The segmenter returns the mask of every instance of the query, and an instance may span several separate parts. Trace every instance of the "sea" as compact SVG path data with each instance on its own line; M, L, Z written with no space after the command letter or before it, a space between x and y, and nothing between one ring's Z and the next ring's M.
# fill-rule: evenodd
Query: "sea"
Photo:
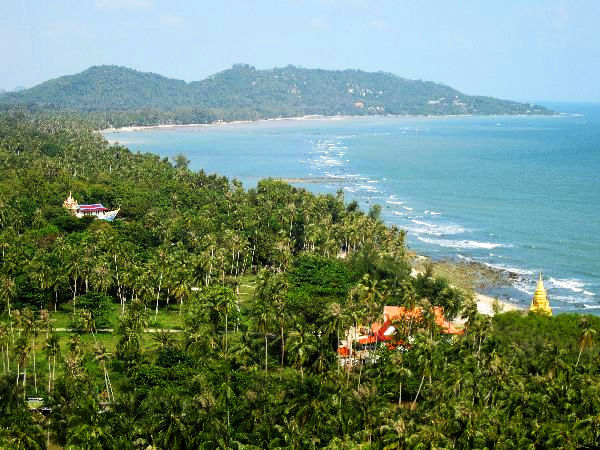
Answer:
M135 150L154 153L168 157L184 152L191 161L190 168L237 178L247 187L254 187L260 179L269 177L293 179L296 185L318 193L334 193L342 188L347 202L356 200L366 212L372 204L381 204L383 221L407 229L407 241L413 251L432 258L477 262L505 272L511 283L486 289L484 293L524 306L530 303L538 276L541 272L554 312L580 312L600 314L600 104L542 103L559 113L554 116L365 117L292 120L288 119L216 125L106 132L105 137Z

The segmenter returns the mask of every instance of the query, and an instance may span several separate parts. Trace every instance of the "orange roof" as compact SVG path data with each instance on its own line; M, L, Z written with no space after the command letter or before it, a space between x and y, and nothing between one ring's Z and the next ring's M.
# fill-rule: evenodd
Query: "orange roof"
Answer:
M423 317L423 309L419 307L412 308L412 309L400 306L385 306L384 308L383 315L384 323L396 321L401 321L413 319L419 322ZM445 319L443 314L444 310L442 306L434 306L433 309L435 317L435 323L442 328L443 332L450 334L461 334L463 330L459 330L448 321ZM378 324L377 329L373 328L374 333L376 331L382 332L380 330L382 326Z
M371 324L371 329L373 333L377 333L379 330L379 329L384 325L378 322L375 322Z
M344 346L342 346L338 348L338 353L339 353L341 357L348 357L350 352L348 348Z

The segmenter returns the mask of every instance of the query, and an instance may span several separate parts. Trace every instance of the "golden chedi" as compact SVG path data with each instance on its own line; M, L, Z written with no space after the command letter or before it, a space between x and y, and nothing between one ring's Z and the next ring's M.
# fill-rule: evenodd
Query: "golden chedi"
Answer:
M531 303L530 310L531 311L551 316L552 314L552 310L550 306L548 301L546 291L542 279L542 275L540 274L536 289Z

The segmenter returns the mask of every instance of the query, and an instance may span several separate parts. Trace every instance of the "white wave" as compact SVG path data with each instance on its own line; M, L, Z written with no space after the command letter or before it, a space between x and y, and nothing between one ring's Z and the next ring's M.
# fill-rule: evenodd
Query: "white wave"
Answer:
M435 244L444 247L456 248L471 249L491 249L501 247L506 247L507 245L503 244L487 242L483 242L468 240L455 240L435 239L420 237L417 238L426 243Z
M575 279L556 279L550 276L549 283L552 287L564 289L569 290L573 292L579 293L583 293L585 284L579 280Z
M419 225L423 225L429 227L436 227L436 225L422 221L416 220L412 220L412 222Z
M465 229L459 226L450 224L445 225L441 225L433 224L419 220L413 219L411 220L415 225L420 225L423 227L416 227L411 229L412 232L416 234L422 234L420 233L435 235L439 236L451 234L460 234L465 232Z
M591 305L585 304L583 305L585 309L600 309L600 305Z
M518 274L523 276L535 274L536 272L530 270L524 269L519 268L506 265L494 264L488 262L482 261L476 258L464 256L460 254L456 256L461 259L473 262L477 262L494 269ZM535 283L531 280L522 280L522 281L515 283L515 287L519 288L519 284L522 288L520 291L533 294L533 291L528 290L524 288L525 285L529 286Z
M575 304L581 304L585 301L580 298L582 297L568 296L570 295L562 296L558 296L554 295L549 298L550 302L555 301L559 301L564 303Z
M402 206L405 210L412 211L413 211L413 208L411 208L406 206Z
M504 271L518 274L523 276L532 275L536 273L535 271L520 268L507 265L498 264L494 264L486 262L483 262L483 264L491 268Z
M393 211L393 214L400 216L404 216L405 214L401 212L395 211Z
M528 285L520 283L514 283L513 286L516 289L528 295L528 296L532 296L534 294L534 290Z
M405 203L405 202L389 200L386 200L386 203L396 205L401 205Z
M590 296L595 296L595 294L591 292L587 291L586 292L584 289L583 294Z
M417 235L426 234L436 236L441 236L444 234L434 229L428 228L410 227L406 229L413 234Z
M379 192L375 187L368 185L360 184L362 185L358 185L358 189L370 192Z

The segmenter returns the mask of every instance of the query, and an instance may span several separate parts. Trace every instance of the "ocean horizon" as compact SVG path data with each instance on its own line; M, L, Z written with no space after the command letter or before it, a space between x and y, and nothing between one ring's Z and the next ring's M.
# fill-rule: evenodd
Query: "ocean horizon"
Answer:
M407 230L407 240L411 250L432 258L474 261L511 274L512 284L481 291L521 306L529 305L538 274L542 274L554 312L573 312L600 313L600 222L597 211L600 189L600 104L541 102L561 114L554 116L356 117L335 119L279 120L209 126L147 129L103 133L109 141L116 141L132 149L168 157L184 152L191 161L190 168L237 178L248 188L267 177L301 180L312 179L319 183L291 183L318 193L333 193L342 188L347 201L357 200L365 212L374 203L382 205L382 218L389 225L395 224Z

